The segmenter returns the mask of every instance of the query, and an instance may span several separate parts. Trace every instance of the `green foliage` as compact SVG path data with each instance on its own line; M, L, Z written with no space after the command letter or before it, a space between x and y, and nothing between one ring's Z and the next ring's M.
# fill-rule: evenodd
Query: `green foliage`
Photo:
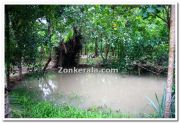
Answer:
M64 41L65 43L69 41L69 40L73 38L74 34L74 33L73 29L69 29L63 36Z
M151 100L150 98L146 97L148 100L150 105L150 107L151 105L154 110L155 111L153 115L152 113L153 117L163 118L165 105L165 94L164 92L161 100L160 102L159 100L156 93L155 94L156 99L157 103L157 106L156 103Z
M5 52L11 55L9 57L7 54L6 61L10 61L10 65L17 65L21 62L25 65L31 65L42 64L42 60L48 56L51 51L53 46L58 46L60 41L68 42L74 35L72 28L75 27L82 33L83 40L81 42L85 44L87 53L94 53L96 49L101 57L103 62L108 61L112 66L125 71L132 69L130 65L135 61L139 61L143 59L145 62L149 62L158 65L167 66L168 60L167 61L168 53L169 28L167 24L169 17L169 5L143 5L139 6L123 5L116 6L112 5L71 5L67 6L47 5L29 5L27 6L7 6L9 18L10 22L5 26L9 26L10 50ZM48 31L48 25L51 25L52 29ZM39 48L43 49L45 52L40 52ZM49 38L49 32L51 32L51 38Z
M152 52L153 58L153 60L157 62L157 63L161 63L163 66L167 66L167 62L163 62L162 61L162 60L166 60L167 61L168 57L168 50L169 52L168 48L169 48L168 44L161 44L159 45L154 47L154 51Z
M155 92L155 96L156 102L155 102L151 99L148 97L146 97L149 102L149 105L154 109L154 113L150 114L147 114L144 116L148 117L163 118L164 117L165 103L166 100L165 99L166 94L164 89L163 94L163 95L160 101L156 93ZM173 95L172 100L171 105L172 103L171 108L170 116L171 115L170 117L174 117L175 113L175 109L174 111L175 105L174 106L175 99Z
M100 62L104 63L107 67L113 68L117 68L121 71L133 71L132 63L135 61L148 62L165 67L167 67L168 62L169 36L169 26L168 24L170 16L170 9L169 5L143 5L139 6L125 5L60 5L6 5L5 14L9 21L6 20L5 27L6 34L5 51L6 56L5 61L6 65L6 69L10 70L7 66L17 66L21 65L38 69L37 71L41 70L44 62L51 52L53 46L58 46L60 41L68 42L74 35L72 28L75 27L81 32L83 38L82 43L85 43L86 52L93 54L97 48L98 56L96 59L87 59L87 63L91 65L99 64ZM39 102L35 99L32 100L28 93L23 90L16 90L11 95L16 97L15 99L21 108L13 109L13 116L16 117L89 117L127 117L119 113L111 113L96 111L89 111L75 108L71 106L56 106L48 102ZM157 106L153 101L148 98L152 107L154 108L155 112L154 117L162 117L163 111L164 97L160 103L156 94ZM38 76L40 74L34 73ZM174 110L172 107L172 113ZM175 88L173 88L174 92Z
M10 102L12 109L12 117L15 118L130 118L130 116L129 114L125 114L118 112L114 112L110 110L105 110L99 109L95 107L87 110L78 108L65 104L59 105L55 105L50 102L44 101L44 102L37 99L37 93L31 91L26 89L19 88L10 93Z

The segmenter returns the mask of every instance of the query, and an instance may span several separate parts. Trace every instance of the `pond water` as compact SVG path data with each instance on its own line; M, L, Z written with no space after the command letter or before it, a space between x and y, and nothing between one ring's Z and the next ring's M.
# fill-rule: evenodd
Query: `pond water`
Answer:
M151 106L149 104L147 97L155 101L155 92L160 99L161 99L166 78L159 77L155 76L143 76L123 75L112 73L94 73L72 74L67 74L53 73L45 75L47 76L38 79L28 80L24 81L20 86L24 86L31 89L35 89L39 90L40 94L39 93L41 99L52 101L56 104L60 104L65 103L70 104L77 107L84 108L88 108L96 106L97 107L106 107L126 113L134 114L145 113L150 113L153 111Z

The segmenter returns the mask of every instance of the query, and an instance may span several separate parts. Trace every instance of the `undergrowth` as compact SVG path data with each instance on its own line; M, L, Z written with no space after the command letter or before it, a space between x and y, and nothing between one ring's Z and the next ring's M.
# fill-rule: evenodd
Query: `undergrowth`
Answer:
M36 98L37 97L36 92L31 92L33 91L29 90L23 88L19 88L14 90L10 93L10 101L12 117L15 118L128 118L131 116L128 114L124 114L120 112L114 112L110 110L104 110L94 107L95 108L83 109L78 108L67 104L57 105L47 101L42 101Z

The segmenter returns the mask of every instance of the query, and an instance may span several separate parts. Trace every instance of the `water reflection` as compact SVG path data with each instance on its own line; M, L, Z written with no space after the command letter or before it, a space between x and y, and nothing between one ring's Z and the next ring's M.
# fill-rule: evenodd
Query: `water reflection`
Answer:
M40 78L38 82L40 83L38 85L40 89L43 93L43 97L45 98L53 93L56 88L56 85L53 83L54 82L46 77L42 78Z
M53 91L56 87L52 80L48 80L48 83L52 89Z

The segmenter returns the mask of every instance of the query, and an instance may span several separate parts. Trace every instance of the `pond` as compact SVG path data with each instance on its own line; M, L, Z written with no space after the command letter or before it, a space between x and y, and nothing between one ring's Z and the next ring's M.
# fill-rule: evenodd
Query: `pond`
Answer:
M92 73L74 74L50 73L43 77L36 79L30 79L26 80L21 84L17 86L22 87L26 87L32 89L39 92L40 97L41 99L51 101L56 104L63 104L63 103L86 109L92 107L102 107L109 108L115 111L120 111L126 113L132 114L147 113L151 113L154 109L149 105L148 97L156 102L155 96L155 92L160 100L163 93L163 89L165 85L166 78L154 76L144 76L124 75L113 73Z

